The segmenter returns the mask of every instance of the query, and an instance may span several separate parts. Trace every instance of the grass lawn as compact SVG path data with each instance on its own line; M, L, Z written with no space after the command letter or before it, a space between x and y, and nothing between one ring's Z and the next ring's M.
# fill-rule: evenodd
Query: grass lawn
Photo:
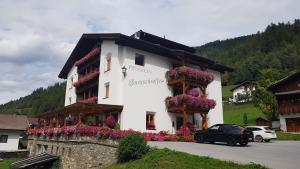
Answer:
M236 104L229 104L225 103L223 104L224 118L224 123L235 124L243 125L243 116L245 112L247 115L248 121L248 125L256 125L256 118L261 117L265 118L265 116L261 111L259 108L255 107L252 103L242 104L234 105Z
M228 101L228 98L231 97L232 97L232 92L229 90L231 89L236 85L230 85L228 86L222 86L222 97L225 99L222 101Z
M277 140L293 140L300 141L300 134L287 133L283 132L277 132Z
M6 159L2 159L4 160L0 161L0 169L9 169L10 165L11 164L16 161L21 160L18 158L8 158Z
M203 157L189 154L181 152L174 151L167 149L153 149L141 159L120 164L113 164L105 169L130 169L134 168L143 169L221 169L219 168L226 169L266 169L263 166L255 164L242 165L227 161L223 161L207 157Z

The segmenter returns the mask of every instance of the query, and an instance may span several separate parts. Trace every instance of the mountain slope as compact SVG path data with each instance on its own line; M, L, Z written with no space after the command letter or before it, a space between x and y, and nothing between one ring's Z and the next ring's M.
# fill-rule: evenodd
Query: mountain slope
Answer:
M258 80L260 75L260 71L267 69L272 69L280 74L279 79L292 71L300 69L300 20L298 19L291 23L285 23L271 24L261 33L259 32L255 34L226 40L212 42L196 48L198 54L208 57L222 64L230 66L236 70L228 76L228 84L232 84L247 80ZM223 79L226 84L227 79Z
M59 107L63 107L64 103L65 93L65 87L66 83L65 82L63 83L57 83L52 86L50 86L46 88L39 88L34 91L30 94L24 97L22 97L16 100L11 101L7 103L0 105L0 113L11 114L22 114L30 116L36 115L49 111L53 110Z

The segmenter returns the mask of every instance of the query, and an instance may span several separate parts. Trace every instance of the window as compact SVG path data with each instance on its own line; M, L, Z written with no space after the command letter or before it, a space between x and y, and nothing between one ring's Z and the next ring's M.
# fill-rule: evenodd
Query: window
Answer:
M8 135L0 135L0 143L7 143L8 137Z
M107 57L106 60L106 68L105 72L110 70L111 68L111 57Z
M74 79L73 76L71 76L70 81L70 85L69 89L72 89L73 87L73 83Z
M137 65L144 66L144 56L145 55L137 54L135 56L135 64Z
M155 130L156 129L155 122L155 117L154 119L155 113L153 112L147 112L146 115L146 129L149 130Z
M106 84L105 82L105 98L108 98L109 96L109 87L110 85L108 81Z

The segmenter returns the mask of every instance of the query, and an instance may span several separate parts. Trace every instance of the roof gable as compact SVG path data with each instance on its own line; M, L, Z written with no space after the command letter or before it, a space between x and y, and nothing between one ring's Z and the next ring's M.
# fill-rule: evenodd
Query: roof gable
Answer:
M66 79L68 74L70 70L73 66L76 60L80 59L82 57L92 49L95 45L99 45L104 40L114 40L116 44L124 46L128 46L137 49L146 51L152 53L179 60L178 56L181 55L187 56L186 58L197 63L204 63L207 67L220 72L229 71L233 71L233 69L219 64L209 59L195 54L190 52L193 48L168 40L159 37L148 33L142 32L141 38L136 38L133 36L129 36L118 33L111 33L89 34L83 34L64 66L59 75L59 78L63 78ZM160 42L158 44L154 42Z
M24 115L16 115L4 114L0 114L0 129L11 130L27 130L29 123L28 125L28 120L26 116Z

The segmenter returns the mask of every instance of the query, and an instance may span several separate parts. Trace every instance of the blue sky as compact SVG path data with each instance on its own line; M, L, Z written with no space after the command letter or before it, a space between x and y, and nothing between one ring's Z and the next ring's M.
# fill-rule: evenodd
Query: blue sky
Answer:
M29 0L25 1L15 0L0 0L0 71L2 75L0 77L0 104L26 95L30 93L35 89L39 87L45 87L56 82L60 81L57 76L66 60L83 32L118 32L129 35L140 29L161 36L165 35L167 39L176 41L193 46L198 46L215 40L231 38L263 31L266 26L270 23L285 22L300 18L300 0L294 0L184 0L150 0L104 0L71 0L67 1L59 0Z

